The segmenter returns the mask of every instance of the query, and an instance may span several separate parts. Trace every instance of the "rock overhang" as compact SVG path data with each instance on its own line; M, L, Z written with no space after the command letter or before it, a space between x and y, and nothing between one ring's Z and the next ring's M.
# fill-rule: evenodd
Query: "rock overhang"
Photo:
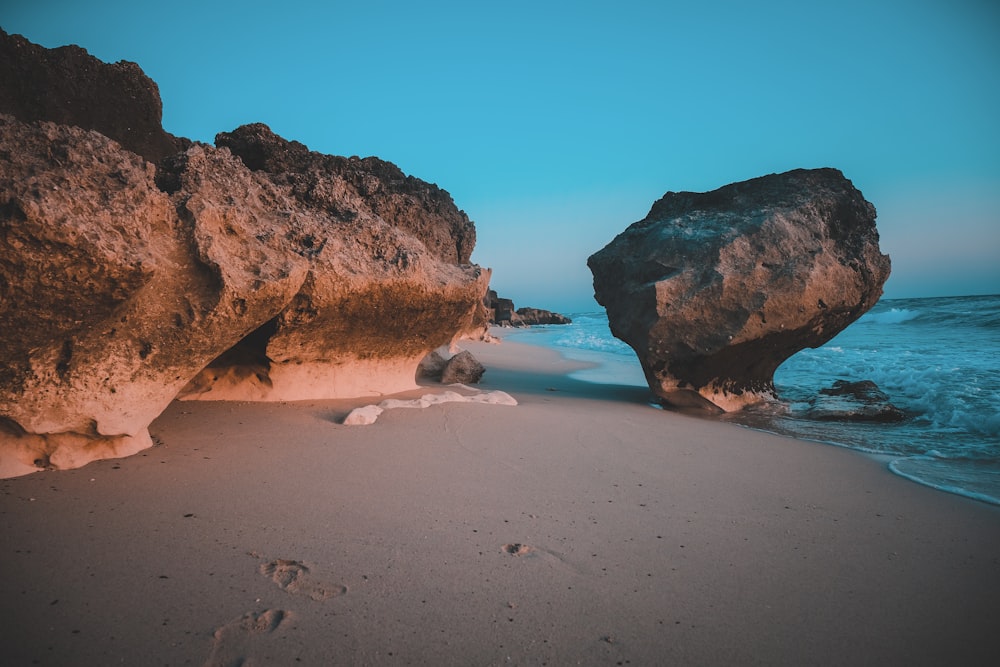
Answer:
M373 158L326 156L279 137L260 123L219 135L240 138L241 144L215 147L175 138L159 129L159 91L140 69L102 64L81 49L46 50L3 32L0 47L14 56L3 65L16 72L35 72L42 53L44 78L54 88L34 106L0 104L0 135L0 324L0 343L6 351L0 369L0 475L20 474L44 467L74 467L94 459L123 455L151 445L146 427L180 392L203 399L279 400L385 394L414 386L417 363L427 352L486 326L482 302L491 272L468 262L475 240L475 226L444 190L403 173L395 165ZM95 91L112 92L103 98L86 100L87 115L73 116L59 106L60 72L79 71L82 57ZM157 127L137 133L101 134L131 115L155 118ZM113 92L123 75L142 94L117 103Z

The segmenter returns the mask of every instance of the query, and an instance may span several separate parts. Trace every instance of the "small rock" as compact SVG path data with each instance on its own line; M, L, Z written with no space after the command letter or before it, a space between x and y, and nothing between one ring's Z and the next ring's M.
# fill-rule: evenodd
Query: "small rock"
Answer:
M418 366L416 375L418 379L424 378L434 380L440 380L447 361L438 351L434 350L425 356L420 362Z
M485 368L469 351L463 351L449 359L444 368L441 378L441 382L447 384L475 384L479 382L485 372Z

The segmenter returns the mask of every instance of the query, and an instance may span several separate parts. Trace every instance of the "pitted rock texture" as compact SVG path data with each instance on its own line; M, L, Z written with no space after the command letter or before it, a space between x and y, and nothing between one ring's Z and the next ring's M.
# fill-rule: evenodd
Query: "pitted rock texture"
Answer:
M612 333L635 349L651 390L667 405L731 411L774 396L773 373L784 360L801 349L822 345L876 304L890 271L890 258L879 251L875 209L840 171L830 169L792 171L729 185L708 193L670 192L654 204L646 218L635 223L587 261L594 275L595 299L606 308Z
M30 42L20 35L9 35L0 28L0 111L26 121L42 120L96 130L149 161L156 162L189 146L191 141L171 135L162 129L162 105L157 84L148 77L136 63L126 61L110 64L99 61L82 48L73 45L48 49Z
M531 307L523 307L517 309L516 313L520 320L521 324L525 326L542 325L550 325L554 324L563 325L572 323L571 318L555 312Z
M514 302L510 299L499 297L495 290L489 289L486 294L483 301L489 323L501 326L521 327L538 325L559 324L571 324L572 320L568 317L552 311L530 307L524 307L515 309Z
M809 419L826 421L893 423L904 421L907 417L905 412L891 403L890 397L871 380L851 381L840 379L835 381L831 387L820 390L818 395L812 398L806 413Z
M441 382L445 384L459 383L464 384L475 384L480 381L486 370L478 360L468 351L462 351L449 359L444 366L441 377Z
M252 170L265 173L277 184L289 187L291 195L303 206L320 211L333 220L344 222L373 217L394 221L399 228L409 232L442 260L457 264L468 264L475 244L475 227L464 212L457 209L450 195L436 186L404 174L397 166L374 157L359 158L325 155L312 151L297 141L287 141L276 135L264 124L244 125L231 133L221 133L216 136L216 146L228 148Z
M383 161L346 159L293 150L268 170L252 169L229 149L193 144L152 164L133 148L105 136L86 113L61 119L64 124L0 115L0 477L42 469L77 467L91 460L128 454L151 445L146 426L174 399L288 400L381 395L414 388L417 364L430 351L486 325L483 301L490 272L468 263L475 228L444 191L408 176ZM242 149L268 154L291 144L260 124L236 130ZM350 179L335 168L344 159ZM364 182L363 190L347 182Z

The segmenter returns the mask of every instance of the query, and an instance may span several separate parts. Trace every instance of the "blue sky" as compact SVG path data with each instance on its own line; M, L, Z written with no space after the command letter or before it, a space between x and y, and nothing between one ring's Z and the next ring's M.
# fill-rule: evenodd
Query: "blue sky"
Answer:
M799 167L835 167L842 170L877 208L882 250L894 259L886 297L1000 293L1000 4L993 0L729 1L501 2L298 2L280 2L7 0L0 9L0 27L48 47L76 43L104 61L135 60L159 85L164 107L163 125L171 133L206 142L246 122L265 122L276 132L324 153L381 157L447 190L477 224L478 244L472 260L494 270L493 286L516 303L571 312L597 309L585 259L637 219L667 190L710 190L727 183Z

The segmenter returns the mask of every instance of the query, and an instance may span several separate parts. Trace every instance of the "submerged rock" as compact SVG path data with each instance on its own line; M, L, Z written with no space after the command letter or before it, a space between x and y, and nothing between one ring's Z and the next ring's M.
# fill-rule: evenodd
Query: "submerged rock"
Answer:
M666 404L728 412L774 396L773 372L785 359L803 348L821 346L874 305L890 272L890 258L879 251L874 208L838 170L830 169L792 171L733 184L708 193L670 192L654 204L646 218L635 223L587 261L594 275L595 299L606 308L612 333L635 349L651 390Z
M417 370L417 378L420 379L440 380L447 361L438 350L432 350L419 362Z
M821 389L818 396L813 399L805 414L808 418L821 421L842 421L892 423L903 421L908 417L905 412L891 403L890 397L871 380L854 381L836 380L831 388Z
M57 123L0 115L0 398L0 477L49 467L67 468L151 446L146 426L174 399L289 400L389 394L414 387L418 362L429 352L486 323L482 302L490 272L467 262L475 239L474 226L443 190L408 176L382 160L324 156L274 135L265 125L246 126L224 136L221 148L184 142L188 149L162 158L170 142L155 149L131 136L112 141L90 111L74 115L71 108ZM70 54L89 63L88 76L131 128L160 113L154 83L144 98L116 88L117 70L75 49ZM57 76L72 76L81 65L52 69L38 85L71 86ZM27 93L24 84L0 77L0 100ZM47 57L48 51L33 46L25 51Z

